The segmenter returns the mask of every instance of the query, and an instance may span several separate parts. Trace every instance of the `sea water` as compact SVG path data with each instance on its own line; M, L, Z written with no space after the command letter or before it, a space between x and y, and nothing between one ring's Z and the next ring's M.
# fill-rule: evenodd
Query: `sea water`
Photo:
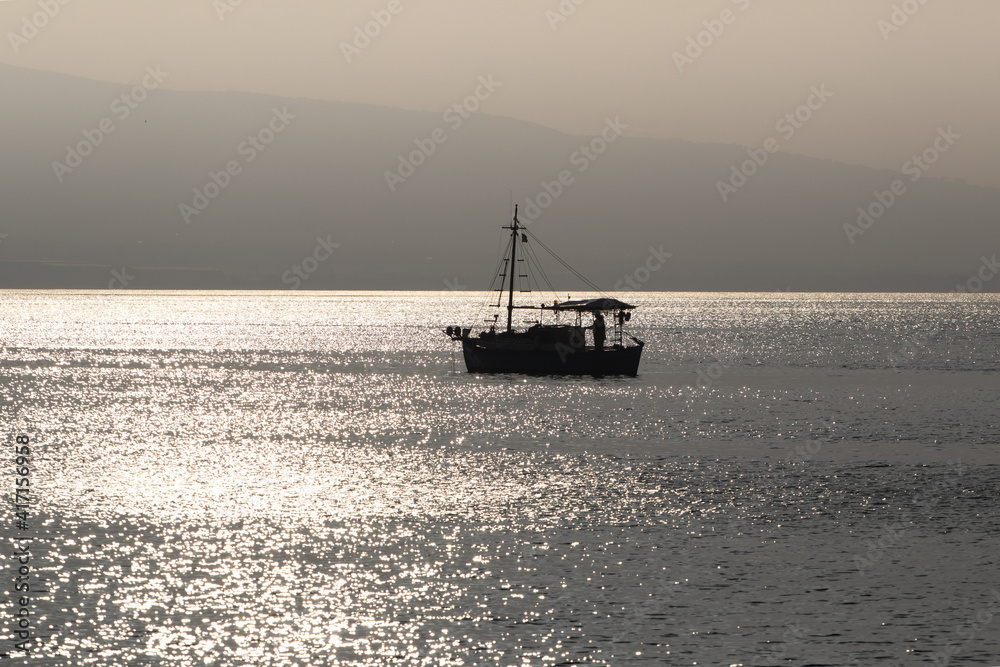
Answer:
M647 342L638 377L582 378L468 374L445 326L485 326L484 298L467 292L66 292L0 291L0 367L6 447L2 465L4 573L0 662L37 665L1000 665L1000 298L996 295L627 293L614 295L637 305L631 333ZM30 471L14 462L17 435L30 438ZM15 482L30 480L30 508L16 512ZM21 608L28 608L30 643L17 645ZM14 592L19 575L31 593Z

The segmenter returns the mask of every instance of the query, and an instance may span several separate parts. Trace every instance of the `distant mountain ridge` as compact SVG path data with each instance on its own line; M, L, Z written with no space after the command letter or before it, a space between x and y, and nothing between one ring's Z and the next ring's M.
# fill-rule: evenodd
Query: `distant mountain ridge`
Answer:
M525 121L474 113L464 114L458 126L440 113L233 92L169 91L169 72L151 65L140 87L124 86L2 65L0 81L9 103L1 110L5 127L0 236L0 287L340 289L482 289L488 284L512 198L533 230L575 267L606 288L631 283L646 290L947 291L968 280L1000 247L996 223L1000 191L925 176L912 184L909 175L776 152L723 201L718 186L749 158L746 147L629 136L627 117L595 119L593 137L571 136ZM859 236L844 230L898 179L908 186ZM580 289L552 265L549 276L566 289ZM983 291L998 291L998 280L983 282Z

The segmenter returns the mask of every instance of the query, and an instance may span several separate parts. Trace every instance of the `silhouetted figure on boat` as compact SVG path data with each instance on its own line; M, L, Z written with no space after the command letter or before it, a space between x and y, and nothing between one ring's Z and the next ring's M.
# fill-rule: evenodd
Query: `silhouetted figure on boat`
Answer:
M604 317L601 312L595 310L594 315L593 333L595 349L603 351L606 338L606 330Z

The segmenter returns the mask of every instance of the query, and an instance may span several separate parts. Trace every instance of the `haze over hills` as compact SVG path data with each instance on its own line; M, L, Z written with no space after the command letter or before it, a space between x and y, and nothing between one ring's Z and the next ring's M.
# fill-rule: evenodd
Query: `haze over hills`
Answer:
M922 177L775 152L724 202L717 184L750 158L745 147L630 136L627 118L610 118L589 136L571 136L532 123L482 114L416 112L384 107L230 92L140 91L145 100L121 100L132 88L5 65L0 67L0 85L19 100L0 111L7 131L3 158L0 287L19 287L128 288L409 289L483 288L489 283L512 195L534 232L565 259L607 290L637 271L659 247L673 255L638 287L653 290L944 291L966 281L1000 249L995 223L1000 191L934 177L933 166ZM850 237L844 230L898 179L905 187L881 217ZM567 290L579 288L550 261L548 275ZM421 147L426 155L412 174L399 161ZM330 255L311 272L293 272L306 258ZM602 154L580 150L604 132L606 143ZM526 199L543 204L553 200L536 218ZM928 128L927 148L942 136ZM150 84L170 74L150 70ZM470 82L488 97L490 85ZM84 142L78 159L66 153ZM985 291L997 291L998 280L984 284Z

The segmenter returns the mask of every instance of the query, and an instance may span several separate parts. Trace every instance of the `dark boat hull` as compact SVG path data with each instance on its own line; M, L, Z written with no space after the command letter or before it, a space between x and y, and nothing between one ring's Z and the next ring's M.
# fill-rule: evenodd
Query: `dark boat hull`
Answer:
M512 373L542 375L624 375L633 376L637 375L643 345L629 347L615 346L597 350L591 347L573 350L567 348L513 349L508 347L485 345L472 338L464 338L462 342L465 361L468 371L475 373Z

